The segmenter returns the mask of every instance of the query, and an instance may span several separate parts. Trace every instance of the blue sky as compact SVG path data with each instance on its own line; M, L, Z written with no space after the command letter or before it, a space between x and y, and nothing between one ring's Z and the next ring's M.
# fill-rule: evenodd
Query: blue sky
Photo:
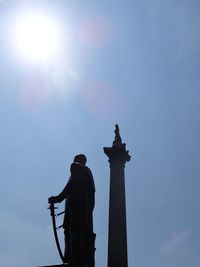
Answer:
M0 237L0 266L9 267L24 267L51 264L60 262L55 245L47 203L48 197L61 191L69 176L69 166L76 153L85 153L95 178L96 188L96 206L94 215L95 229L97 236L96 267L106 266L107 254L109 166L102 147L111 145L114 137L114 124L119 123L122 138L130 152L132 159L126 166L126 189L129 267L200 267L200 235L199 226L200 178L199 150L200 118L200 89L200 32L199 1L191 0L174 1L149 0L117 1L38 1L0 1L0 148L1 173L0 186L0 218L1 222ZM26 15L29 9L35 12L39 10L45 14L50 14L60 26L63 32L62 39L62 47L57 58L47 64L38 63L33 64L24 59L17 51L12 38L14 22L18 15Z

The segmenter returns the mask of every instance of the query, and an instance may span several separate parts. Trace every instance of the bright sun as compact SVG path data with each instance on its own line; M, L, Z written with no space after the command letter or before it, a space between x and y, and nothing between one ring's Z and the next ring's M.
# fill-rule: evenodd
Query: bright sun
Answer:
M60 39L59 30L55 23L48 18L41 14L29 14L24 17L22 17L16 21L14 35L15 33L15 40L17 48L22 55L27 59L33 61L41 61L45 62L51 59L56 53L59 48Z

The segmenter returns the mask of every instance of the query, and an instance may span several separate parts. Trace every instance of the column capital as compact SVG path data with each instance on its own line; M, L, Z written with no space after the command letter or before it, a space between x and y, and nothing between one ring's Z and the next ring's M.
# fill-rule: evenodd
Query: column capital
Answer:
M126 144L121 142L123 141L122 140L120 134L118 125L116 123L114 132L115 134L115 138L113 142L112 147L104 147L104 153L108 156L110 164L111 163L116 162L120 162L125 164L126 162L130 161L131 155L130 157L129 152L130 151L126 150Z

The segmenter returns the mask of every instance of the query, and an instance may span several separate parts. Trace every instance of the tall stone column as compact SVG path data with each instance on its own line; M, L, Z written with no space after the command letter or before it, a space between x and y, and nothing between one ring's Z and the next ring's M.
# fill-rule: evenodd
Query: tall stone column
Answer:
M108 267L128 267L127 244L126 216L125 186L124 173L125 163L130 160L129 151L126 151L126 144L122 144L122 141L120 136L119 129L118 125L115 125L115 139L113 142L112 147L104 147L104 153L108 156L110 165L110 187L109 210L109 221L108 244Z

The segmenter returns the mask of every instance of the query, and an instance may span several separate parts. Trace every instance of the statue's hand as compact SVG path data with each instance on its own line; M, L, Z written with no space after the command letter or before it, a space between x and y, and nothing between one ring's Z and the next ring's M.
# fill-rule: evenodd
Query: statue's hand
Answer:
M48 203L52 204L56 202L56 200L54 196L52 196L48 198Z

